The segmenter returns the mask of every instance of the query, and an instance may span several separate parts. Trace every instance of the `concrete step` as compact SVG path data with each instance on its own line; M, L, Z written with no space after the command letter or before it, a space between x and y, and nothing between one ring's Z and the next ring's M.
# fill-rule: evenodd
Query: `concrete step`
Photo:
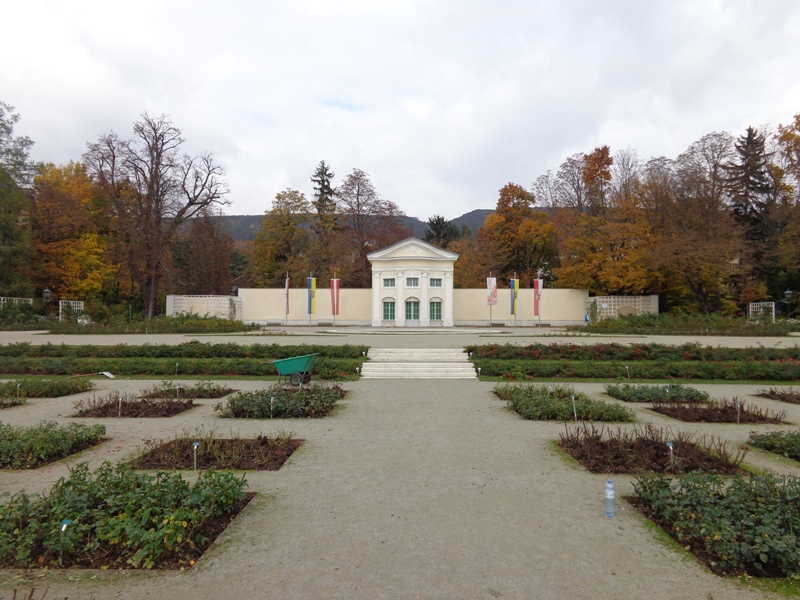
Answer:
M387 378L424 378L428 379L437 378L447 379L460 378L476 378L476 373L465 352L457 349L371 349L368 354L369 360L362 365L361 377L366 379Z

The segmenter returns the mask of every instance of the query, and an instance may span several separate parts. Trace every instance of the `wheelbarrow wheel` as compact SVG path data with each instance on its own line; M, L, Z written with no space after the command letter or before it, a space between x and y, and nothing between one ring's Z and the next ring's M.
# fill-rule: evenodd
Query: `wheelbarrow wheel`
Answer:
M297 386L298 386L302 383L303 379L303 374L301 373L293 373L292 375L291 373L289 380L292 385Z

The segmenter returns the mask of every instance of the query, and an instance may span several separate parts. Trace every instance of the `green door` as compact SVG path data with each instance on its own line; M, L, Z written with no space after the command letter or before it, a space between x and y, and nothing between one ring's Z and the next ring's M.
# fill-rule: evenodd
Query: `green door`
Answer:
M407 300L405 303L405 316L406 326L415 327L419 327L420 311L420 304L418 300Z

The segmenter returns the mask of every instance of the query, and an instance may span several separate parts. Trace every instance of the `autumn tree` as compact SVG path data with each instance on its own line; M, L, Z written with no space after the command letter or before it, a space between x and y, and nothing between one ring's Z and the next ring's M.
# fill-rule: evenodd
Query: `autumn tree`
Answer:
M647 164L640 192L648 221L652 223L655 236L648 263L653 270L660 273L662 294L667 308L679 308L690 311L735 313L737 309L739 291L733 283L742 249L741 237L725 204L725 176L723 168L732 156L733 139L728 133L711 133L695 142L675 160L655 159Z
M354 263L349 270L348 280L343 279L343 285L366 288L371 286L371 268L367 257L369 253L397 242L410 235L399 219L403 214L395 203L382 198L373 185L368 174L359 169L354 169L337 188L335 192L343 228L347 231ZM339 260L351 260L342 255Z
M603 214L607 207L607 195L612 178L611 169L613 162L608 145L593 149L591 153L584 156L583 163L581 167L581 176L585 191L587 210L593 214Z
M288 188L277 194L270 210L266 214L253 242L246 274L251 285L262 287L275 287L283 285L287 273L296 281L305 277L310 269L308 258L309 232L305 225L313 208L303 193Z
M120 238L125 250L126 266L138 285L144 311L147 318L155 315L166 257L178 229L184 221L204 211L226 204L227 187L222 179L223 173L210 154L191 156L182 153L184 140L179 129L165 116L154 118L145 113L140 121L133 124L133 139L125 140L112 133L101 136L98 141L89 145L84 157L91 173L113 199Z
M219 222L212 219L212 215L206 213L188 220L182 229L178 231L171 248L172 259L168 287L169 292L175 294L204 295L227 295L231 293L232 267L234 244L232 237L220 231Z
M487 270L482 277L488 276L490 271L502 279L507 279L516 274L520 280L520 286L531 287L534 280L541 274L548 276L553 266L555 246L555 230L546 212L533 210L534 194L517 184L508 183L500 190L495 212L489 215L477 235L478 241L482 247L483 261Z
M33 199L30 215L35 261L33 272L41 287L49 287L61 299L94 301L108 298L119 276L119 267L115 262L107 223L110 210L108 199L103 190L95 184L82 164L70 163L62 168L51 164L41 165L34 180Z
M797 113L789 125L780 125L777 132L778 156L781 164L773 164L773 171L779 168L782 172L781 184L774 187L780 192L776 213L781 224L775 257L777 271L774 286L780 295L787 289L795 291L800 290L800 217L800 113Z

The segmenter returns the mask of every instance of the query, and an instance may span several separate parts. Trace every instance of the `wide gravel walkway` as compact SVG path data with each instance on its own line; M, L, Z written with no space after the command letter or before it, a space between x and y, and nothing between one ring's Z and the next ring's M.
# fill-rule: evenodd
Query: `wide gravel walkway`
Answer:
M247 473L250 489L259 494L191 571L184 573L59 572L24 582L17 571L0 571L0 597L10 598L13 587L29 591L33 581L39 595L49 585L48 598L123 598L416 599L453 598L580 599L585 598L736 599L768 597L761 592L710 574L694 561L665 546L644 519L620 500L616 518L602 516L604 476L590 474L559 456L550 445L565 425L522 421L490 393L495 384L469 380L363 380L345 384L350 393L334 416L320 420L257 422L216 418L209 400L204 406L169 420L105 419L112 441L80 456L95 465L106 458L120 459L148 437L164 437L199 425L247 433L293 431L307 442L278 472ZM24 424L46 417L66 421L74 398L32 401L27 405L2 411L3 422ZM0 473L0 490L46 488L67 469L65 463L33 473ZM109 389L142 389L158 382L98 380L99 392ZM619 495L632 492L632 477L615 478ZM603 386L584 383L577 387L597 396ZM753 386L725 386L725 393L755 391ZM259 343L296 343L292 338L266 338ZM251 381L232 385L242 390L259 384ZM373 337L371 346L391 345ZM734 437L746 437L747 432L738 429ZM786 406L763 400L770 408ZM800 422L794 409L790 421Z

